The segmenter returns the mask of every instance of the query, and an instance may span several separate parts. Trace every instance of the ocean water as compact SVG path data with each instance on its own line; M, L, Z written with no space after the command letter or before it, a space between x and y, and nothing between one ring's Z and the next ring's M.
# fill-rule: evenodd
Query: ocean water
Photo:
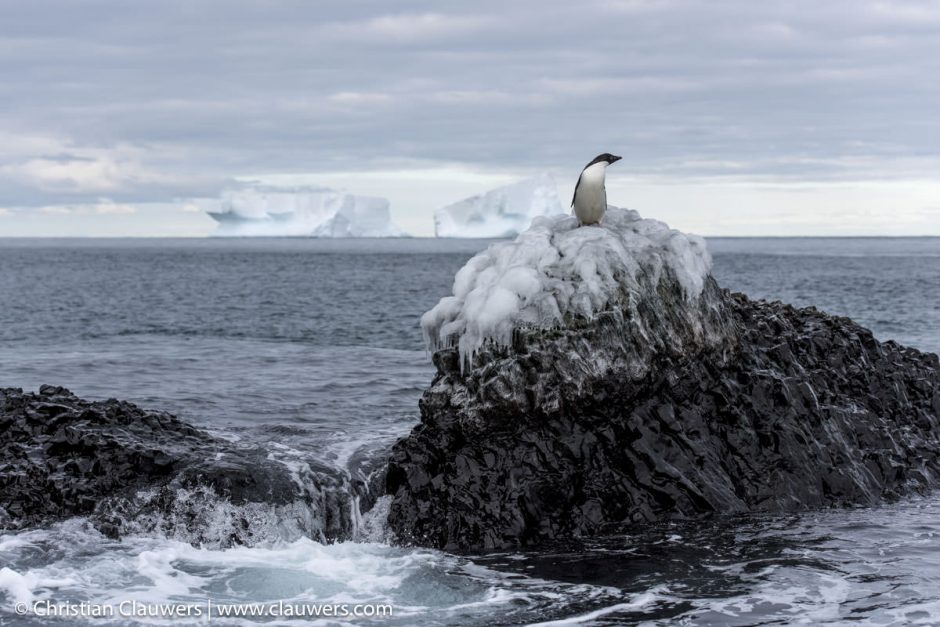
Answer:
M42 383L64 385L85 398L117 397L167 411L220 435L261 444L286 463L324 463L349 474L380 461L388 446L417 424L417 400L433 374L417 324L418 317L449 291L454 273L486 240L206 240L0 240L0 385L36 389ZM365 528L359 541L324 545L305 538L286 538L257 546L220 550L158 537L104 538L77 518L42 529L0 534L0 624L42 624L40 617L14 615L15 602L170 603L379 603L393 606L393 618L307 619L312 624L484 625L537 624L763 625L768 624L940 624L940 495L869 508L654 525L628 535L563 543L535 550L481 555L459 555L390 546ZM846 315L873 329L877 337L940 352L940 238L802 239L710 239L718 281L730 289ZM116 623L206 624L205 616L186 619L124 618ZM255 619L213 618L212 624L248 623Z

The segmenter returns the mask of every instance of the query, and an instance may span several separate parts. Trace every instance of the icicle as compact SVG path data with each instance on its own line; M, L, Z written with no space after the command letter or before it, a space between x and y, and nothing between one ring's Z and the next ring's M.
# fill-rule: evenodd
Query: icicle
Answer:
M666 274L676 279L689 299L698 298L711 268L711 259L703 239L671 229L660 221L640 218L638 212L610 207L601 226L580 227L571 216L536 218L529 229L512 241L494 244L470 259L455 277L452 296L445 297L420 320L428 351L457 346L460 356L461 369L469 368L475 355L488 340L501 347L511 344L514 331L521 326L548 328L558 326L575 317L593 318L595 314L617 304L627 294L654 289Z

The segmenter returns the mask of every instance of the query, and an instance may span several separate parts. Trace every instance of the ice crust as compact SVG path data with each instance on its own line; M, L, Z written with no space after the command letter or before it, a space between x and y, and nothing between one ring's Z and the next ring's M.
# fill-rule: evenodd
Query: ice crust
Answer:
M221 211L209 214L220 223L217 235L242 236L372 237L398 237L405 234L391 222L389 204L386 198L361 196L335 190L303 187L286 189L257 186L249 186L222 191Z
M643 219L636 211L610 207L600 225L580 227L573 216L540 217L513 241L496 243L474 256L456 273L452 295L444 298L421 317L421 325L429 351L452 346L458 347L462 366L469 364L474 355L487 340L508 346L517 327L549 328L579 316L588 319L616 304L626 302L628 294L655 289L666 272L681 285L687 298L694 299L700 295L711 268L711 258L702 237L682 233L657 220Z
M548 173L537 176L472 197L439 209L435 213L435 232L438 237L473 238L491 238L514 237L527 228L536 217L562 214L563 210L558 197L556 184Z

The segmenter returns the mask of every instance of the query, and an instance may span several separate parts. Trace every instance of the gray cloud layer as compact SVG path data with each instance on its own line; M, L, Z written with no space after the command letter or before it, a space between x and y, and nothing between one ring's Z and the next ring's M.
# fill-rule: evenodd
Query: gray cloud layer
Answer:
M30 0L0 4L0 208L84 202L145 202L215 194L228 178L253 174L426 167L437 162L520 172L544 168L577 168L600 150L623 153L623 171L651 177L742 177L751 180L843 180L935 177L940 155L940 11L939 1L797 0L788 2L643 0L419 2L350 1L156 2Z

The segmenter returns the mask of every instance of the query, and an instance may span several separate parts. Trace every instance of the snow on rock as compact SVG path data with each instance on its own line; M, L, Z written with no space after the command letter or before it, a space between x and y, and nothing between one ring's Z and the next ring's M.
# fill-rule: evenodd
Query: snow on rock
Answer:
M563 210L558 198L556 185L549 173L510 184L444 207L435 211L435 232L437 237L482 238L493 238L514 237L527 228L536 217L562 214Z
M239 236L298 236L321 237L398 237L405 234L391 222L388 200L384 198L360 196L334 190L302 187L288 189L251 185L223 191L221 201L221 211L208 213L220 224L216 235Z
M516 327L548 328L578 317L589 319L612 305L625 302L631 293L653 290L666 272L681 285L687 299L697 299L711 268L711 259L703 239L671 229L663 222L641 218L636 211L609 207L601 225L579 227L576 218L569 216L536 218L531 227L513 241L494 244L475 256L456 274L452 296L444 298L421 318L421 327L430 350L457 345L462 364L469 364L484 342L491 340L500 345L509 345Z

